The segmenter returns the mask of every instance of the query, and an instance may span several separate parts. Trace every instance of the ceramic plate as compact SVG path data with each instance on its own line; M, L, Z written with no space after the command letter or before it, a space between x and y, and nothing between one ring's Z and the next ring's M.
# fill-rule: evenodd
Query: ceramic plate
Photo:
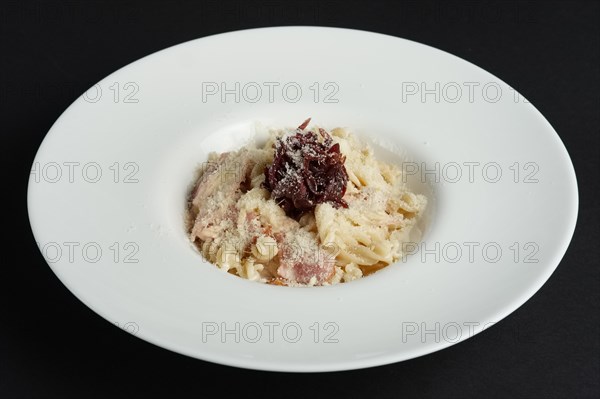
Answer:
M556 132L531 103L497 77L451 54L411 41L362 31L309 27L282 27L233 32L184 43L149 56L120 69L89 89L66 110L47 134L35 158L29 182L28 205L32 228L43 256L57 276L75 296L108 321L144 340L174 351L208 361L247 368L286 371L324 371L353 369L401 361L442 349L470 337L501 320L529 299L552 274L567 249L576 221L578 205L577 185L572 163ZM400 165L412 190L427 195L430 203L421 224L425 235L408 250L412 254L368 278L336 286L304 288L279 287L250 282L225 273L204 261L187 239L184 223L185 199L195 171L211 152L238 148L267 127L294 127L308 117L325 128L347 127L373 147L378 158Z

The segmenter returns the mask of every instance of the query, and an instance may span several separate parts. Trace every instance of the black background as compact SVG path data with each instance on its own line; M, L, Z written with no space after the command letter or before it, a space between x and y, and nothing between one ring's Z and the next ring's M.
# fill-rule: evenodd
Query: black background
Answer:
M599 81L599 3L561 3L429 2L391 3L322 0L297 3L272 1L142 2L65 1L61 2L3 2L0 9L2 170L4 211L15 218L3 219L5 231L17 227L15 236L2 240L0 344L0 397L63 396L89 397L193 394L205 396L218 376L230 381L215 390L227 396L237 393L281 397L395 397L410 396L439 397L474 396L599 397L599 339L599 205L595 196L599 191ZM557 271L532 299L500 323L471 339L434 354L396 364L357 371L315 374L266 373L227 367L196 360L158 348L112 326L78 301L55 277L37 249L27 220L26 186L35 151L51 125L76 97L102 78L136 59L180 42L226 31L277 25L317 25L363 29L415 40L452 53L484 68L517 89L540 110L558 132L573 159L578 178L580 197L579 219L574 238Z

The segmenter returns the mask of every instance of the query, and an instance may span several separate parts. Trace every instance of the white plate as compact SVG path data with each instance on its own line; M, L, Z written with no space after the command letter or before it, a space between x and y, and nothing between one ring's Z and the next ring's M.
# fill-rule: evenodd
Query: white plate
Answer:
M289 371L318 371L352 369L400 361L433 352L467 338L505 317L532 296L551 275L567 248L575 226L578 204L576 180L570 159L556 132L537 110L497 77L455 56L414 42L367 32L329 28L291 27L239 31L188 42L148 56L110 75L72 104L49 131L36 156L29 184L28 201L31 224L42 253L61 281L83 302L107 320L152 343L200 359L247 368ZM212 152L237 148L253 134L255 126L295 126L308 116L324 127L347 126L374 145L378 157L402 164L414 190L426 193L431 199L425 222L425 249L363 280L337 286L301 289L263 285L227 275L203 261L187 240L183 226L184 198L197 166Z

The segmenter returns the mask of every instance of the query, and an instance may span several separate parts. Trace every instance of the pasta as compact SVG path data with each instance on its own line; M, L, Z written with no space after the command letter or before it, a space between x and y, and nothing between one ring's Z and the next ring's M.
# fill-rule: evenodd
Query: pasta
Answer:
M400 170L394 166L377 161L369 147L362 144L345 129L334 129L329 136L323 129L310 129L322 133L303 132L308 121L297 129L271 132L269 140L262 146L247 146L238 151L211 155L207 164L202 168L198 182L190 195L189 218L190 239L197 245L204 257L223 270L250 280L282 285L325 285L356 280L398 260L403 256L402 245L427 205L426 197L409 192L402 182ZM287 164L277 159L285 142L296 145L302 134L311 134L311 144L315 149L324 148L323 155L310 165L322 165L324 158L332 165L321 180L314 166L308 166L314 150L306 146L295 152L289 151ZM283 179L273 180L275 164L280 164L284 179L300 182L300 186L273 187ZM299 168L305 168L301 173L292 171L293 163ZM315 170L316 180L305 172ZM307 199L297 195L306 192ZM299 202L303 208L293 209Z

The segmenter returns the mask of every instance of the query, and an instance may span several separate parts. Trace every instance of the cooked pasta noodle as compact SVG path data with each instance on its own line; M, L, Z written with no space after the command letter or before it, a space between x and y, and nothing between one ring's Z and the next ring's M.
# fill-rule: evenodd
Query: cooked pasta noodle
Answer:
M400 170L395 166L377 161L369 147L362 144L343 128L331 131L332 142L345 157L345 168L348 180L343 198L347 207L329 202L318 203L312 211L306 211L295 218L287 215L265 186L265 170L273 161L273 149L277 139L298 131L274 131L265 145L260 147L248 146L239 151L221 154L211 154L208 165L201 170L200 177L190 199L190 237L197 245L204 257L223 270L251 280L288 285L325 285L352 281L399 260L403 256L402 244L426 207L426 197L409 192L403 183Z

